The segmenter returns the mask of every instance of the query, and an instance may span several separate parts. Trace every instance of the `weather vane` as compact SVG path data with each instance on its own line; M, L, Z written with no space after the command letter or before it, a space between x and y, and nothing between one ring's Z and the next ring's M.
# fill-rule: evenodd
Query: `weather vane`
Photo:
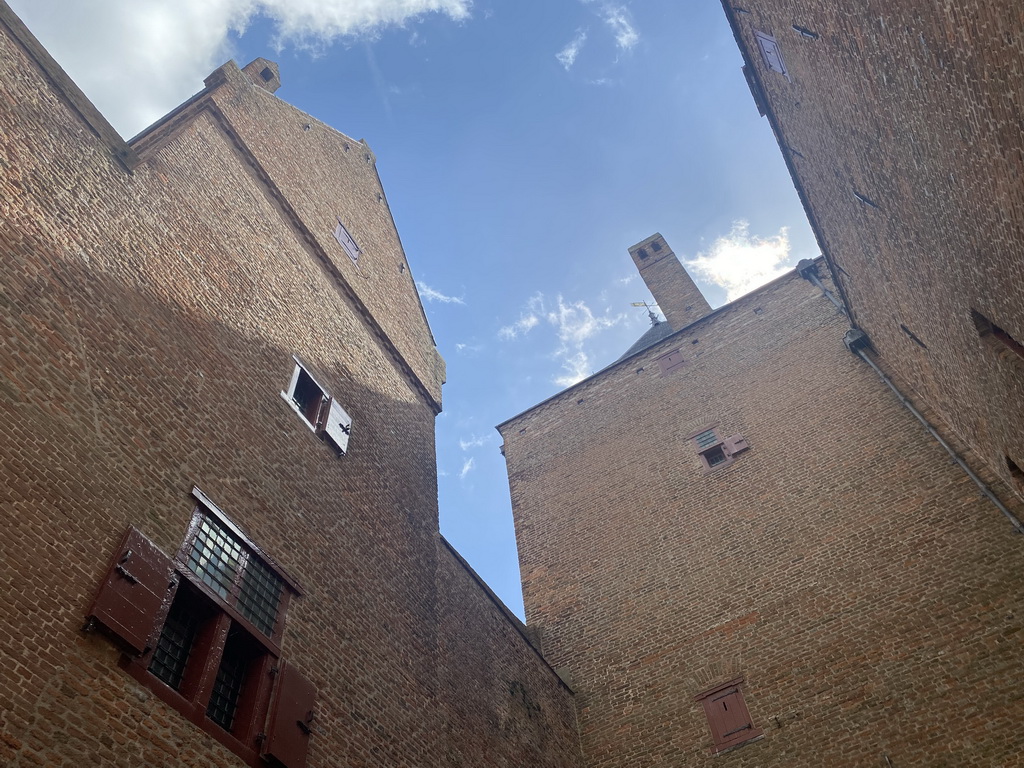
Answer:
M637 307L645 307L648 312L648 317L650 318L652 326L657 325L659 321L654 309L657 305L656 303L650 304L645 301L643 302L632 302L630 306Z

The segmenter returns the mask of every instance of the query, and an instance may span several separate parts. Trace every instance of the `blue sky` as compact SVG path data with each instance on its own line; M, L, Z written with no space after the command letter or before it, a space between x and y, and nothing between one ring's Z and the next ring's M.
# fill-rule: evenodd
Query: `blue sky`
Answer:
M448 374L437 434L441 530L513 611L523 615L507 479L494 426L616 359L649 324L644 310L629 305L651 299L627 254L626 248L659 230L691 271L713 307L742 294L801 259L819 254L768 125L758 114L741 73L741 59L718 1L624 0L95 0L9 0L10 4L124 136L129 137L203 87L202 78L230 57L242 65L260 55L280 63L282 86L277 95L356 139L365 138L377 156L378 168Z

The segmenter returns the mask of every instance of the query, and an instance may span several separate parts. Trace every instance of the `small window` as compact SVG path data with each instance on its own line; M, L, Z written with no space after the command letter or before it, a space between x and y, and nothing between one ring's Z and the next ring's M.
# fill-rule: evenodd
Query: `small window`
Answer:
M648 254L645 248L637 248L637 254L641 260L648 258Z
M972 309L971 316L980 337L1001 357L1018 361L1024 361L1024 345L1002 328L991 322L987 317Z
M655 241L651 243L651 247L652 251L656 253L662 251L662 246L660 242Z
M361 250L339 218L338 224L334 232L334 236L343 249L354 263L358 266L358 261L361 254ZM367 160L369 163L369 156Z
M754 726L741 691L742 678L737 678L698 695L695 700L702 704L713 739L712 754L734 747L762 736L763 731Z
M281 396L295 411L301 415L311 430L329 440L341 454L347 453L352 424L352 420L345 410L309 372L303 365L296 360L288 391L281 391Z
M715 428L711 427L702 430L689 437L697 450L697 454L706 470L710 470L729 465L733 462L736 455L750 448L747 440L741 435L733 435L725 439L720 438Z
M788 77L788 73L777 40L772 36L760 31L754 31L754 36L761 52L764 63L769 70L777 72Z
M294 669L288 693L283 693L284 681L275 675L284 665L280 651L288 602L300 589L196 488L192 494L199 501L181 548L172 561L136 530L131 528L113 558L113 564L89 612L90 621L122 641L129 656L125 669L157 696L252 765L258 764L260 755L275 756L284 768L300 768L304 763L316 690ZM281 707L288 707L288 716L268 739L267 724L281 720ZM302 722L292 717L291 710L302 711ZM300 690L301 700L292 701L294 689Z

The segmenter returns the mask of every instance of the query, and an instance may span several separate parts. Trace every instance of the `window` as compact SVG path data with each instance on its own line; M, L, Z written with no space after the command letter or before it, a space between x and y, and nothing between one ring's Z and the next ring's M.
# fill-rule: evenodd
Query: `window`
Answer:
M656 253L662 251L662 247L661 242L655 241L651 243L652 252L653 251Z
M697 449L697 453L706 471L726 466L732 463L736 455L750 448L747 440L741 435L737 434L723 440L718 435L717 430L713 427L707 427L693 434L689 438Z
M311 683L282 660L280 648L289 598L301 594L298 586L197 488L192 493L199 502L182 546L173 561L134 528L129 530L89 612L89 626L98 625L123 643L126 651L125 669L164 701L246 760L250 766L266 766L261 758L271 758L286 768L298 768L304 764L316 692Z
M637 254L641 260L648 258L648 252L643 248L637 249Z
M287 392L282 391L281 396L304 420L307 425L316 433L329 440L342 455L347 452L352 423L352 419L340 404L329 395L324 387L317 382L302 363L294 358L295 366Z
M972 309L971 316L979 335L1001 358L1019 361L1024 361L1024 346L1001 327L997 326L982 314Z
M359 258L362 252L339 218L338 218L338 224L333 234L335 238L350 258L354 264L358 265Z
M738 678L717 686L697 696L695 700L702 704L714 742L711 752L714 754L763 736L763 731L753 725L741 691L742 678Z

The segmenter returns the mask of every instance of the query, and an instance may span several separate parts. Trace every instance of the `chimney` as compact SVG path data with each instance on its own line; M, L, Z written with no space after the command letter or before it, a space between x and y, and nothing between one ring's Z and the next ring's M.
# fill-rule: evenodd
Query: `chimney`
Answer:
M276 63L261 57L254 60L241 69L246 73L254 84L272 93L276 92L281 84L278 65Z
M661 235L657 233L628 249L643 279L673 331L678 331L713 311L708 303Z

